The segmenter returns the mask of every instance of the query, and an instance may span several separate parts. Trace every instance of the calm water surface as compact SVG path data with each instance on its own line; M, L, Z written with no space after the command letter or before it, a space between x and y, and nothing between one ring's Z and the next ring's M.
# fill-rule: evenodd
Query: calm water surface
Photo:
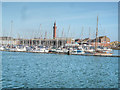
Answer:
M68 55L48 54L33 53L15 52L3 52L2 55L2 87L5 88L76 88L88 88L117 88L118 86L118 58L116 57L104 57L84 56Z

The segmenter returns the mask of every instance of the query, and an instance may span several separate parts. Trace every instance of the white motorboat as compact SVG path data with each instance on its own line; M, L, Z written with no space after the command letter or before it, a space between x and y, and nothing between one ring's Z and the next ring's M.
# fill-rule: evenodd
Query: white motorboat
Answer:
M4 46L1 46L0 49L2 51L6 49Z
M96 50L92 49L88 49L84 51L87 53L92 53Z
M63 53L63 50L60 48L59 48L55 50L57 51L55 52L59 53Z
M70 50L67 49L63 49L63 52L66 53Z
M33 52L46 53L50 52L49 51L48 49L44 48L38 48L34 50L33 51Z
M100 52L104 52L105 53L106 52L107 53L112 51L112 49L105 47L101 47L96 49L98 50L96 51Z
M84 54L85 53L83 48L78 47L80 48L76 49L74 49L72 50L72 54Z
M19 47L16 47L16 51L22 52L27 51L26 47L21 46L17 46Z

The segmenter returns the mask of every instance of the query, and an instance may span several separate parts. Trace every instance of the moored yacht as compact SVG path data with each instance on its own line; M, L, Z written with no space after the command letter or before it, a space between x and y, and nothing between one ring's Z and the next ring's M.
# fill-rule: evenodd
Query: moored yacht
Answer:
M5 46L0 46L0 51L6 50Z
M72 54L84 54L85 53L83 48L81 47L76 48L78 49L73 49L72 52Z
M16 51L22 52L27 51L26 47L24 46L17 46L16 49Z

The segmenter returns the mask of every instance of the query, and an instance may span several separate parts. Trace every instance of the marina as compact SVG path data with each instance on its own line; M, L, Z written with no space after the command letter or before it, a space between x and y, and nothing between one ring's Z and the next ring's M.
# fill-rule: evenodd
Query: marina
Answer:
M53 31L53 39L47 39L46 37L44 39L40 38L28 39L19 39L21 38L15 39L11 37L1 37L1 43L2 41L0 48L1 51L20 52L24 52L41 53L58 53L72 55L77 55L94 56L99 56L120 57L120 56L111 55L113 54L112 51L110 44L110 39L106 36L102 36L98 37L98 15L97 17L97 21L96 34L96 38L94 39L90 39L90 35L89 33L89 38L81 39L82 40L76 39L74 39L70 37L57 37L56 32L57 30L56 21L54 22ZM45 32L45 36L46 36L46 33L48 32ZM83 31L83 26L82 29Z
M67 88L74 89L96 89L94 90L101 89L118 89L120 86L119 72L120 46L120 42L118 38L118 15L118 6L119 6L117 2L110 2L112 3L104 2L70 2L61 2L58 1L56 2L1 2L1 12L0 35L0 80L0 90L15 89L25 90L28 89L58 89L56 88L62 89Z
M56 54L61 54L73 55L77 55L90 56L96 56L109 57L120 57L119 54L117 55L118 54L114 55L112 53L110 54L105 53L107 54L97 54L93 52L94 53L90 53L86 52L85 54L84 50L80 50L74 49L75 50L61 49L50 49L46 48L48 49L44 48L36 48L38 49L34 48L34 49L27 46L25 49L25 47L20 49L16 48L11 49L7 48L8 49L2 48L1 49L0 47L1 51L14 52L21 52L34 53L46 53L50 54L48 53L53 54L51 53ZM69 53L70 50L70 54Z

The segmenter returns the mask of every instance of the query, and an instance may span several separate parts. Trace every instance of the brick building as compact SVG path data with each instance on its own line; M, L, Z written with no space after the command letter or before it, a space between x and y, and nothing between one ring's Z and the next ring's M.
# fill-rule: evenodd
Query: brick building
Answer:
M97 45L100 46L110 46L110 38L109 38L106 36L101 36L97 38ZM95 46L96 39L92 39L87 38L80 40L81 39L77 39L74 41L80 44L80 45L83 44L88 44L86 45L91 44L93 46Z

